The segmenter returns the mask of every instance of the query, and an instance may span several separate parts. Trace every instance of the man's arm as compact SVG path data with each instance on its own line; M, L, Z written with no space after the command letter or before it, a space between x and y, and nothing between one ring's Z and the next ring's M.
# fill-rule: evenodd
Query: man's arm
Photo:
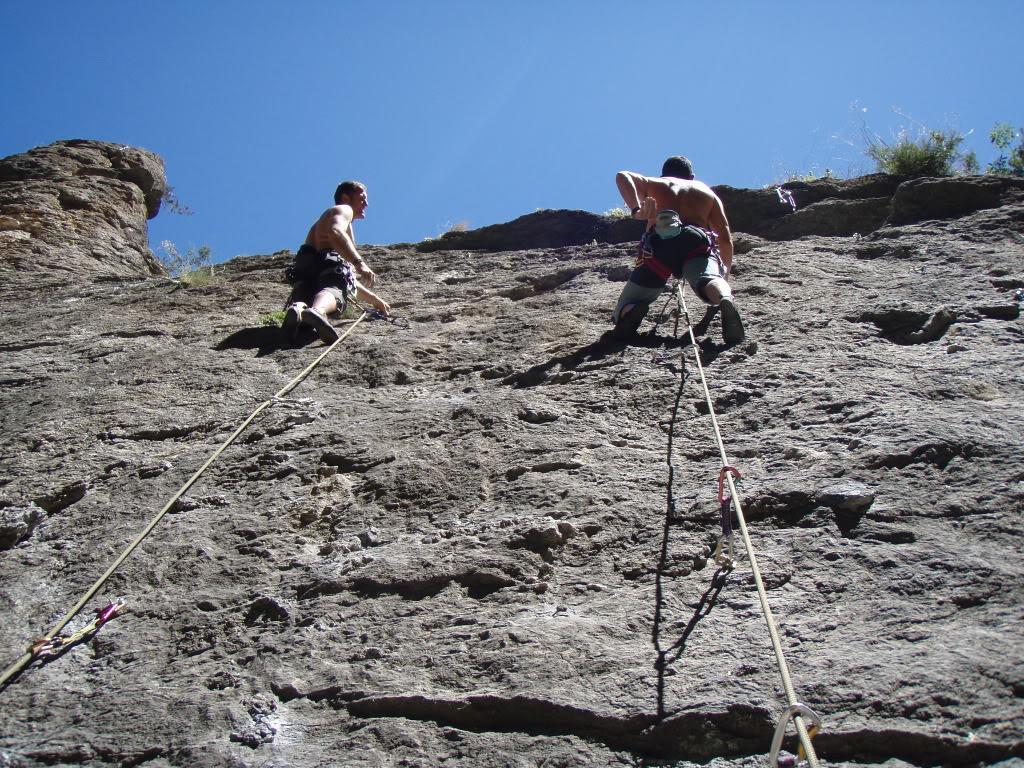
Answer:
M351 207L347 205L340 205L335 208L334 212L328 222L328 236L332 247L348 261L352 264L357 274L372 287L375 276L358 252L350 234L353 217L353 213Z
M646 176L627 171L620 171L616 176L616 184L624 202L633 212L633 217L639 219L648 219L653 214L644 207L648 196L648 188L649 182Z
M727 270L731 272L733 262L734 248L730 229L721 200L715 195L710 213L708 217L708 223L718 237L719 250L723 263Z

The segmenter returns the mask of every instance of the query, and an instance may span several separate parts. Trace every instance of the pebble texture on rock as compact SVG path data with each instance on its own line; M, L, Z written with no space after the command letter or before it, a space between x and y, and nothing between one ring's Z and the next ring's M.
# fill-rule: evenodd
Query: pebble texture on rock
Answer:
M383 294L409 326L365 322L292 394L266 411L199 481L103 590L94 607L122 595L130 611L51 663L32 666L0 695L0 765L301 766L761 766L785 700L746 559L725 575L709 559L720 531L716 486L719 458L691 347L674 337L671 317L633 344L599 343L631 261L628 246L599 244L482 252L366 246ZM827 765L991 765L1024 757L1021 513L1024 502L1024 333L1019 298L1024 287L1024 205L1014 200L953 218L883 226L861 237L809 235L779 243L744 234L734 284L749 336L735 348L722 346L719 320L686 294L729 460L741 470L740 493L798 695L826 721L814 744ZM229 261L204 288L144 274L115 281L53 270L4 276L0 333L0 639L5 665L50 627L242 420L320 354L319 341L290 348L260 318L281 306L288 253Z

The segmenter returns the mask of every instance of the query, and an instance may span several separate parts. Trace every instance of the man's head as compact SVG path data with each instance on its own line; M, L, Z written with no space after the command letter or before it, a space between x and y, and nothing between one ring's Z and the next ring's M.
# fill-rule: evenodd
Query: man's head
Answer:
M688 180L694 179L692 163L685 156L675 156L669 158L664 162L661 175L663 177L671 177Z
M365 217L365 210L368 205L367 191L365 185L357 181L342 181L335 190L334 201L336 205L346 204L350 206L353 210L354 218L360 219Z

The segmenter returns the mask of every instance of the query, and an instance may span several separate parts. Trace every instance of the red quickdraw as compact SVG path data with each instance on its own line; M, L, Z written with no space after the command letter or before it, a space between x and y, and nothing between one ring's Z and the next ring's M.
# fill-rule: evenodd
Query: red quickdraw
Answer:
M121 614L125 607L125 602L118 600L102 608L95 609L96 618L80 630L66 636L58 636L50 638L42 638L31 645L29 651L33 658L49 658L58 656L70 646L81 641L95 632L106 623Z
M741 472L736 468L730 465L725 465L720 470L718 478L718 499L720 504L731 503L731 497L725 493L725 478L727 474L731 474L739 480L742 476Z

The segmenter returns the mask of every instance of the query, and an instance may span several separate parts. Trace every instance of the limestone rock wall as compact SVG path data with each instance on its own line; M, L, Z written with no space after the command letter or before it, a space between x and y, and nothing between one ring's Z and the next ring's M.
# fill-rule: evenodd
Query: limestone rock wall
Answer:
M762 766L784 697L746 561L724 574L709 559L721 530L715 484L720 460L691 347L656 306L643 337L628 345L600 342L631 260L626 246L602 244L480 252L371 247L363 251L403 324L363 323L290 396L275 404L214 464L88 608L122 596L129 612L50 663L33 665L0 695L0 765L293 766ZM1011 200L959 217L885 226L866 237L809 236L783 243L747 235L734 284L750 335L741 346L723 347L717 318L686 296L729 459L743 472L740 494L799 697L826 721L815 743L826 766L1014 765L1024 756L1021 514L1024 509L1024 320L1024 204ZM0 292L0 643L6 664L55 621L242 420L321 353L318 341L291 348L263 320L286 296L283 253L229 261L206 287L185 287L161 277L110 280L53 272L5 275ZM41 301L55 308L42 318L27 309Z
M846 180L822 179L786 183L779 188L739 189L724 185L712 187L722 200L733 232L774 241L786 241L808 236L866 236L889 224L903 224L932 219L952 218L1024 198L1024 179L1008 176L908 179L884 174L877 174ZM540 210L508 222L461 232L450 232L415 246L422 252L456 249L488 250L495 251L607 243L637 242L643 231L643 224L628 218L616 218L575 210Z
M0 271L59 272L83 275L154 275L164 271L148 247L146 220L157 215L166 185L163 162L157 155L143 150L99 141L71 140L33 149L29 152L0 159Z

